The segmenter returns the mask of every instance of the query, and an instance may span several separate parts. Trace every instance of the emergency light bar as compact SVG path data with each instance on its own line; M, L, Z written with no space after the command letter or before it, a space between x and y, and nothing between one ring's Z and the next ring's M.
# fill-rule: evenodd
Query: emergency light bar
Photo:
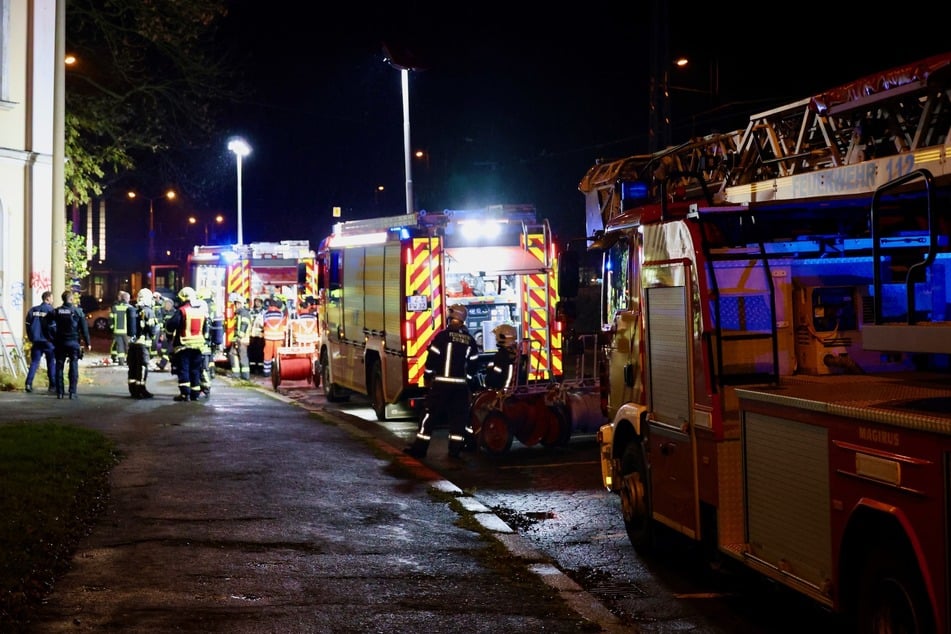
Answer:
M345 236L331 236L329 243L331 247L337 247L360 246L386 243L387 237L387 232L383 231Z

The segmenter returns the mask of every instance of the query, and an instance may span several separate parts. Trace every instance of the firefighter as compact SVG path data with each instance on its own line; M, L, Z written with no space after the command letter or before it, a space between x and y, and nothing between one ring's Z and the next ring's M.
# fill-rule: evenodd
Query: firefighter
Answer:
M465 327L467 312L465 306L457 304L448 308L448 326L437 334L429 347L425 364L424 379L429 391L426 401L426 410L414 442L403 451L417 458L422 458L426 456L434 426L439 423L448 423L449 431L448 451L450 457L456 458L471 443L467 437L468 406L471 396L469 384L472 378L472 368L478 357L478 344Z
M195 292L199 302L204 303L208 314L208 327L206 333L205 344L202 349L201 392L206 398L210 398L210 388L215 369L214 356L223 342L223 336L224 330L223 321L218 315L212 292L207 288L201 288Z
M249 310L245 307L245 298L237 293L233 293L230 298L234 306L234 333L229 352L229 361L231 369L231 379L250 380L250 364L248 356L248 349L252 322Z
M496 390L510 388L525 381L523 364L519 363L519 357L517 347L518 340L516 328L509 324L502 324L493 329L498 349L486 367L485 386Z
M137 295L135 310L135 318L129 323L130 345L128 355L128 382L131 398L142 399L152 398L153 394L148 391L146 385L149 369L150 352L158 331L158 324L153 310L154 298L152 292L148 289L141 289Z
M135 308L130 305L131 295L125 291L119 291L116 302L111 308L110 314L112 335L111 358L112 362L122 366L126 364L130 340L129 333L130 323L135 316Z
M273 297L267 301L265 311L261 316L261 320L264 343L263 362L263 374L266 378L271 376L273 360L277 355L279 348L285 345L287 326L288 321L279 299Z
M249 311L252 322L248 352L251 373L259 375L263 374L263 352L264 348L263 329L263 314L265 311L265 301L263 297L255 297L252 306Z
M164 326L166 319L172 315L175 310L174 302L171 297L162 297L160 304L158 299L159 295L155 293L153 300L155 316L158 326L158 334L156 341L157 371L164 372L170 361L170 344Z
M318 340L318 316L316 311L317 305L317 299L311 296L307 296L301 303L296 318L291 322L292 328L292 344L298 346L315 348Z
M179 293L181 304L166 321L166 332L171 343L178 370L178 380L179 394L173 400L180 402L197 401L201 393L201 373L203 361L202 352L207 338L208 324L207 305L198 299L195 290L190 287L183 287Z

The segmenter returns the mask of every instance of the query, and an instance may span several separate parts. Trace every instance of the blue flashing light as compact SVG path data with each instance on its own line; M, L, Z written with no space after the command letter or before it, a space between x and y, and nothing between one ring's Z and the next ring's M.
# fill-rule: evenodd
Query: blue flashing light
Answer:
M621 199L628 202L635 202L647 200L649 193L649 188L646 182L640 181L626 181L621 183Z

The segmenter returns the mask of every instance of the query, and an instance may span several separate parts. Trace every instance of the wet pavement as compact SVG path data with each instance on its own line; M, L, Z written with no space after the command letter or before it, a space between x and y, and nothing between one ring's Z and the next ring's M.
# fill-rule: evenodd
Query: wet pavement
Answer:
M177 381L167 373L152 373L148 382L155 399L135 400L128 396L125 367L92 367L102 356L86 355L78 401L59 400L41 392L0 392L5 420L55 420L97 429L115 441L123 457L113 472L111 496L105 511L74 556L72 569L58 583L27 632L78 632L108 629L135 632L524 632L631 632L594 597L583 590L472 495L400 451L403 441L376 423L322 411L314 412L269 388L215 379L210 399L191 403L174 402Z

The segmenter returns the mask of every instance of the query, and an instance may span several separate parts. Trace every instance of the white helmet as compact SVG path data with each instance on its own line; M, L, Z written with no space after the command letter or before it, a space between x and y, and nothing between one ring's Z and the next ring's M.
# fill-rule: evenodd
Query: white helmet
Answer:
M498 346L506 348L514 347L517 343L517 332L514 326L507 324L500 324L494 328L492 332L495 335Z
M230 294L229 299L232 303L239 303L243 305L246 303L244 297L240 293L234 292Z
M183 287L178 294L178 298L183 302L194 302L196 299L196 294L195 290L191 287Z
M454 304L448 308L448 320L458 320L464 324L466 320L467 316L467 309L464 305L458 304Z
M138 293L136 303L140 306L147 306L152 307L154 300L153 294L151 290L146 288L142 288Z

